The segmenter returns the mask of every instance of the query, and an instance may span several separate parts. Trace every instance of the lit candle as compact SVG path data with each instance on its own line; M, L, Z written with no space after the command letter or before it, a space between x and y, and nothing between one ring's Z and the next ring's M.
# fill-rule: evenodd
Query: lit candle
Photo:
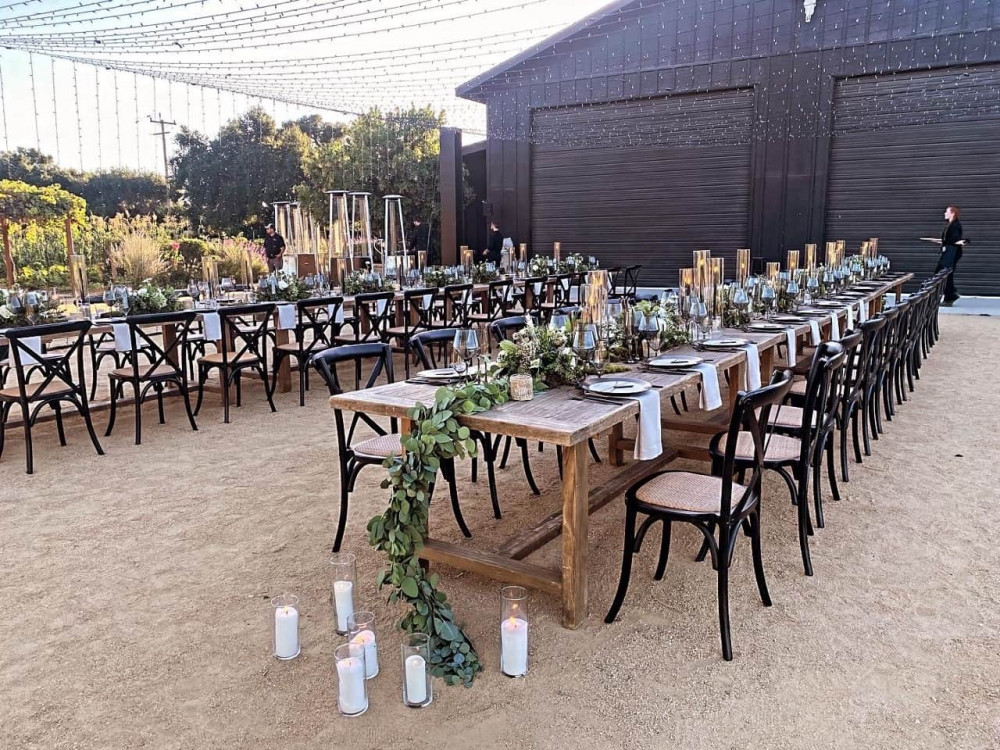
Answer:
M724 284L724 258L710 258L711 278L711 284L717 288Z
M750 249L737 249L737 283L744 284L749 275L750 267Z
M509 676L523 676L527 671L528 647L528 621L511 616L501 624L501 668L503 673Z
M348 632L348 617L354 613L353 596L353 582L345 580L337 580L333 585L338 632L343 633Z
M527 243L520 243L519 248L519 262L527 263Z
M365 672L364 659L356 656L351 656L337 661L337 667L339 683L339 708L344 714L353 715L363 712L367 707L367 698L365 684Z
M770 281L773 283L777 280L780 272L780 262L767 262L766 267L767 275Z
M366 674L367 679L371 679L377 675L379 670L377 651L377 646L375 634L370 630L362 630L355 635L351 640L352 644L360 645L364 647L365 654Z
M799 251L795 250L789 250L787 256L787 270L791 272L797 271L799 266Z
M694 285L694 268L681 268L679 271L679 293L689 295Z
M283 606L275 608L275 645L274 649L276 657L280 659L290 659L296 657L300 651L298 630L299 620L299 615L296 608L289 606Z
M561 258L561 243L557 241L558 242L554 242L553 249L553 256L554 260L558 262Z
M817 245L813 243L809 243L805 245L805 264L807 269L811 271L815 269L816 263Z
M709 267L710 250L699 250L693 252L694 282L700 294L704 295L704 289L711 284L711 275Z
M405 659L405 678L406 702L410 704L423 704L427 698L426 660L418 654L412 654Z

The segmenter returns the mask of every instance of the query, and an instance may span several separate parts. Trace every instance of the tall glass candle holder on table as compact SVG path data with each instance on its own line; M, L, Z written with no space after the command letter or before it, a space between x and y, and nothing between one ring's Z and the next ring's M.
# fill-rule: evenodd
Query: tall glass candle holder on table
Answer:
M528 627L527 590L519 586L508 586L501 589L501 672L510 677L517 677L526 675L528 667Z
M366 712L369 704L366 670L365 649L363 645L347 643L336 647L334 655L338 687L338 709L343 716L357 716Z
M335 553L330 562L333 574L332 593L334 618L337 634L345 635L349 633L349 617L355 613L354 600L354 587L356 579L356 559L354 554L348 553Z
M413 708L419 708L429 705L433 699L433 688L430 670L430 636L421 632L405 635L401 645L401 653L403 670L402 697L404 705Z
M347 618L348 630L351 644L360 645L365 649L366 672L366 679L371 679L379 674L379 667L377 647L375 613L370 611L361 610L356 611Z
M296 595L283 594L273 597L271 601L273 616L273 655L280 660L290 660L298 656L300 652L299 625L299 601Z

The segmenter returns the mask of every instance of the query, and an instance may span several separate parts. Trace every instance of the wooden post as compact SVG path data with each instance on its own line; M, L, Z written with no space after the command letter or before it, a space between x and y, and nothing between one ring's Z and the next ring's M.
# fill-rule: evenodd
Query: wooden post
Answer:
M462 146L462 132L459 128L440 128L439 183L441 202L441 263L448 265L458 265L458 248L461 238L461 230L460 221L463 215L464 201Z
M587 615L587 556L589 516L589 492L587 466L587 442L583 441L563 448L562 455L563 472L562 559L562 584L563 626L574 629L583 623Z
M8 220L5 216L0 221L0 234L2 232L4 260L8 288L12 288L15 283L15 269L11 249Z

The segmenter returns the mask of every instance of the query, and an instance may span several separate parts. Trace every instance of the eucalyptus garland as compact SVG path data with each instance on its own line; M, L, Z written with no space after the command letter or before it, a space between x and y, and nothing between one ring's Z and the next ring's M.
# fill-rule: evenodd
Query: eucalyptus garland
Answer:
M444 592L438 590L439 577L435 574L426 575L418 560L428 529L428 508L431 486L437 477L442 460L476 455L477 445L469 429L458 422L459 416L483 412L509 399L505 380L437 389L432 407L418 404L407 412L412 424L411 433L401 438L404 454L386 459L387 476L381 487L392 490L387 509L368 523L369 541L373 548L387 554L390 564L378 574L378 588L389 585L392 589L387 601L406 603L410 608L398 624L407 633L428 633L431 637L430 661L432 674L443 679L449 685L471 685L482 664L468 637L456 622L454 613Z

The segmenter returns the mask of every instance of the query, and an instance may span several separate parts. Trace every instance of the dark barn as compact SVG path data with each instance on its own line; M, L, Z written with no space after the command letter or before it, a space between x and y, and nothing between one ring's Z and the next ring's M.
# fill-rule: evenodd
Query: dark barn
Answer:
M964 294L1000 294L1000 0L820 0L815 4L789 0L618 2L458 88L458 94L488 105L487 201L503 232L545 254L558 239L565 251L597 255L604 265L643 264L642 285L675 285L677 268L690 265L691 250L704 248L731 258L738 247L750 247L755 258L777 259L809 242L845 239L852 250L873 235L893 262L924 277L935 269L937 250L917 237L941 234L945 205L959 205L969 245L956 276Z

